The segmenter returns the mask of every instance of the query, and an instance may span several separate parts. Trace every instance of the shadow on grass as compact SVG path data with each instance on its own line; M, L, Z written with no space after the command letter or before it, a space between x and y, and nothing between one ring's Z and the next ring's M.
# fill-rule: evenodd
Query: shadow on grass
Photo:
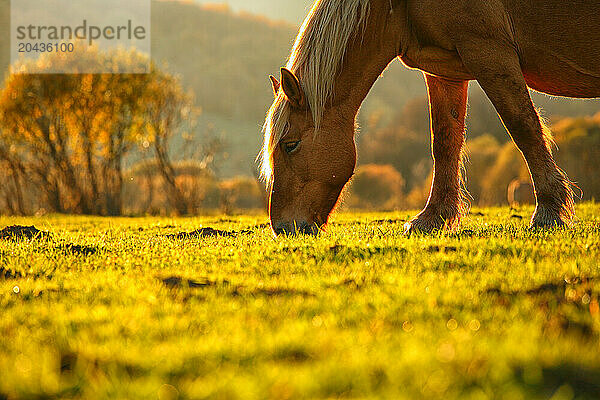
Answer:
M268 297L287 296L315 297L314 293L300 289L295 288L278 286L270 287L249 287L241 285L232 285L228 280L217 281L206 278L190 279L177 276L170 276L165 278L159 278L162 283L170 289L196 289L211 288L224 289L230 296L253 297L264 296Z
M524 387L532 393L540 394L544 393L547 394L547 398L551 398L561 387L568 386L572 392L573 396L567 398L586 399L596 399L600 398L600 369L594 368L588 368L578 365L566 363L559 365L542 367L534 366L517 366L515 369L517 381ZM531 374L531 369L539 371L538 376L532 379Z
M234 231L225 231L208 227L206 228L202 228L194 231L188 232L181 232L173 234L166 235L165 237L169 239L192 239L214 237L236 237L242 234L250 234L254 232L251 230L243 230L238 232Z
M16 225L12 226L8 226L0 230L0 239L7 240L40 239L47 239L51 237L50 232L41 231L33 226L23 226Z

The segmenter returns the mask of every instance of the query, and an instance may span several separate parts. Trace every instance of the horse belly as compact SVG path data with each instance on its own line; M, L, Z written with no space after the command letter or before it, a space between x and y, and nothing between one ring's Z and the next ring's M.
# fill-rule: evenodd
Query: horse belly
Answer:
M537 91L551 95L576 98L595 98L600 97L600 71L588 70L569 60L560 59L555 56L537 58L535 65L527 64L523 65L523 72L528 86Z
M574 0L567 6L563 0L504 0L511 11L511 19L518 48L524 75L529 86L535 90L553 95L582 98L600 97L600 23L600 0Z

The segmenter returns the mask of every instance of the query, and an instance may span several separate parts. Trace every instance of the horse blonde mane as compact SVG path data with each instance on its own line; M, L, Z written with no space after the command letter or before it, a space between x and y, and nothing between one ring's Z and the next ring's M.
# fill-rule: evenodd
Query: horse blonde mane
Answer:
M335 80L340 71L351 37L358 27L365 25L370 9L370 0L317 0L301 27L286 66L298 79L307 99L311 111L316 133L319 129L327 102L332 98ZM281 89L268 112L263 129L264 135L264 144L260 155L261 161L261 176L269 182L272 176L272 152L285 134L285 127L291 111L290 106Z

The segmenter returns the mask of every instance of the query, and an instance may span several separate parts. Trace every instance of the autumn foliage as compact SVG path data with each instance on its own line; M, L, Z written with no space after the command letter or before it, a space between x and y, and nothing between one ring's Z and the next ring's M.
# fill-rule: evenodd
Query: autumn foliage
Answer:
M0 186L0 192L11 212L24 213L39 209L61 212L108 215L120 215L124 209L122 195L125 164L138 157L154 157L158 162L159 170L171 202L179 214L189 211L186 199L174 180L174 171L168 150L170 138L186 129L186 123L194 111L191 96L185 93L175 77L153 67L150 74L10 74L0 95L0 161L7 184ZM118 50L106 54L90 48L77 54L81 63L101 63L109 70L121 63L142 63L146 61L140 54ZM28 67L43 70L44 65L61 62L61 57L52 55L22 67L25 73Z

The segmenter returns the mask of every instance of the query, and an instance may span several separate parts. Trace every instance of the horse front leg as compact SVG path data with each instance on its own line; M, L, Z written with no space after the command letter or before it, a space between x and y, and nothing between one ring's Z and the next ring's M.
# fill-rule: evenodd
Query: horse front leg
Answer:
M462 195L460 167L461 163L461 156L465 139L465 123L468 89L468 81L453 81L431 75L425 74L428 91L430 107L432 142L432 152L434 163L433 179L429 197L425 208L410 222L405 225L407 233L418 232L428 233L438 229L456 227L459 223L461 214L466 208Z

